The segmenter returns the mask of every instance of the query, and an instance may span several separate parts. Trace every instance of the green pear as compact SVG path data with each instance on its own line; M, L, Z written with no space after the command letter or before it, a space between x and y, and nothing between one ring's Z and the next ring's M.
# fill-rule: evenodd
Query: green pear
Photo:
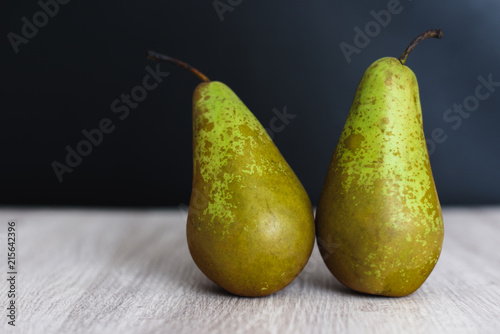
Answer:
M223 83L209 80L187 64L181 63L183 67L193 71L204 81L197 86L193 98L193 183L187 223L187 239L190 252L195 263L206 276L226 290L239 296L264 296L283 289L302 271L311 254L315 237L315 227L312 206L306 191L261 124L232 90ZM150 58L161 60L167 58L150 53Z
M418 85L414 74L404 63L408 55L418 42L426 38L443 36L441 30L431 30L417 37L399 59L388 57L377 60L366 70L357 89L352 106L331 161L323 187L317 210L316 223L318 246L328 268L339 281L351 289L364 293L388 296L405 296L417 290L428 277L438 260L441 251L444 232L442 214L431 169L423 128Z

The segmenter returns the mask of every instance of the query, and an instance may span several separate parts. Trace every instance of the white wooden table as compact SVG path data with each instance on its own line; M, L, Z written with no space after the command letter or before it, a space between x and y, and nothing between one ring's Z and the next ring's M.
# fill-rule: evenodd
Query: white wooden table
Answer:
M185 215L178 209L132 211L94 210L14 209L2 208L0 212L0 271L1 333L207 333L496 333L500 333L500 208L444 209L445 239L442 255L433 273L417 292L405 298L384 298L355 293L341 286L327 270L316 248L306 268L289 287L273 295L262 298L242 298L228 294L207 279L196 267L189 254L185 236ZM16 299L17 311L16 328L8 325L7 310L7 222L13 218L17 223L17 258Z

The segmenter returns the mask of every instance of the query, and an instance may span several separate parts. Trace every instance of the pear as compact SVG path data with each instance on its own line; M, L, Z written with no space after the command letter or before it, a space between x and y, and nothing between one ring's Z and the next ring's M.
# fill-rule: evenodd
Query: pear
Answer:
M443 32L438 29L422 33L414 40L399 59L388 57L377 60L367 69L362 78L329 167L318 205L316 219L318 246L328 268L341 283L354 290L365 293L388 296L404 296L412 293L420 287L432 271L440 255L444 235L442 213L432 174L423 128L421 108L417 80L414 73L404 64L408 55L418 42L426 38L441 38Z
M252 297L269 295L286 287L304 268L312 252L315 236L315 225L311 202L301 183L281 154L264 128L246 106L230 88L221 82L212 81L191 66L169 57L150 52L148 58L166 61L184 67L197 75L203 82L196 87L193 98L193 175L192 190L187 223L187 238L189 250L195 263L208 278L233 294Z

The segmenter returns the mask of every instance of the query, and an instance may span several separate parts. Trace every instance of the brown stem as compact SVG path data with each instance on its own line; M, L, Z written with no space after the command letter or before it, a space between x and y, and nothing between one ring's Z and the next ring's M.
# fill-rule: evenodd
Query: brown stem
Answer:
M176 65L189 71L195 75L201 80L204 82L209 82L210 80L209 78L195 68L194 68L190 65L186 63L171 57L152 51L147 51L147 58L152 60L165 62Z
M443 37L443 34L441 29L432 29L434 30L429 30L417 36L409 45L400 57L399 59L402 65L403 64L404 65L408 56L416 46L418 43L425 39L430 38L435 38L439 39Z

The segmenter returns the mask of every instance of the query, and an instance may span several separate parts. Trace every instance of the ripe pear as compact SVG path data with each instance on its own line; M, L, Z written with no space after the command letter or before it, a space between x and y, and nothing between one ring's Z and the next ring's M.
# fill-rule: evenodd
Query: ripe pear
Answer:
M404 296L412 293L420 287L432 271L440 255L444 235L442 213L432 174L423 128L418 85L415 75L404 63L409 53L420 40L431 37L441 38L441 30L431 30L417 37L399 59L388 57L377 60L366 70L357 89L352 106L330 164L317 208L316 225L319 249L328 268L339 281L351 289L364 293L388 296Z
M150 52L149 58L173 62L195 73L204 81L197 86L193 98L193 174L192 191L187 224L187 238L189 250L195 263L206 276L226 290L240 296L266 296L284 288L298 275L306 264L312 252L315 236L315 225L311 202L301 183L281 154L264 128L246 106L230 88L221 82L211 81L187 64Z

